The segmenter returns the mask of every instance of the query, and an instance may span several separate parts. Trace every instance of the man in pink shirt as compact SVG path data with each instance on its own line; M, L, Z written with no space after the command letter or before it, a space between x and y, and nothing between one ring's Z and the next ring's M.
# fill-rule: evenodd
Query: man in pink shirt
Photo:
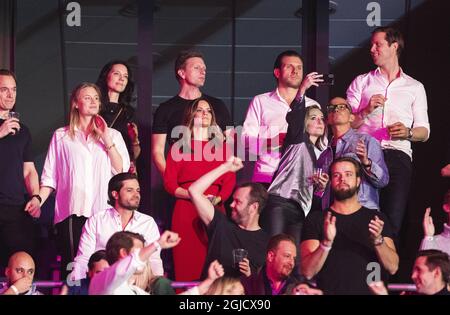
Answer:
M405 45L401 33L390 27L379 27L374 30L372 34L370 51L373 61L377 68L368 73L357 76L347 90L347 101L352 107L356 118L351 126L361 132L370 134L379 141L383 150L385 161L389 171L390 181L388 185L381 190L380 201L381 210L387 215L392 225L397 241L405 212L409 193L412 170L412 155L411 142L425 141L429 138L430 130L427 111L427 102L425 90L423 84L404 73L399 64L399 57Z

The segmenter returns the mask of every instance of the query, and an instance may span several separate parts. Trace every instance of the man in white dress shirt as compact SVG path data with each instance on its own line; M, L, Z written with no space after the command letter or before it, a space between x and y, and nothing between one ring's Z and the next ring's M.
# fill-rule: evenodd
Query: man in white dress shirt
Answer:
M146 295L150 294L136 285L136 277L142 276L146 263L150 256L158 250L171 248L177 245L181 240L176 232L166 231L161 235L160 239L144 247L144 239L140 234L127 231L114 233L106 244L106 258L111 266L99 273L95 274L91 280L89 288L89 295ZM214 281L224 275L223 266L216 260L210 264L208 271L208 277L196 286L189 289L181 294L188 295L201 295L206 293Z
M412 155L411 142L425 141L429 138L430 130L427 111L427 102L425 90L423 84L404 73L399 64L399 58L404 46L403 38L400 32L390 27L378 27L372 33L370 54L377 69L356 77L347 90L347 100L356 116L351 126L360 132L369 134L379 141L383 150L385 162L388 168L390 180L388 185L381 190L380 199L381 211L387 215L391 223L397 241L406 209L411 181L412 169Z
M252 181L262 183L267 189L271 182L274 174L277 168L281 157L280 150L287 131L288 125L285 118L290 109L291 104L296 96L298 91L302 99L305 98L306 106L316 105L320 107L317 102L305 96L306 90L313 85L318 87L318 83L322 81L322 75L315 72L309 73L303 81L303 62L300 55L296 51L288 50L279 54L275 60L273 74L277 81L277 88L273 91L255 96L249 106L242 130L241 140L246 149L251 153L258 156L255 166Z
M159 239L160 235L157 224L152 217L137 211L140 201L140 190L139 183L135 175L130 173L120 173L111 178L108 187L109 204L113 207L94 215L87 220L84 226L74 264L74 268L68 280L68 285L76 285L76 280L85 278L88 267L88 262L91 255L95 252L101 249L105 249L109 239L114 233L122 231L129 231L141 234L145 240L145 245L151 244ZM157 276L163 275L164 271L160 254L160 247L150 257L149 261L153 274Z

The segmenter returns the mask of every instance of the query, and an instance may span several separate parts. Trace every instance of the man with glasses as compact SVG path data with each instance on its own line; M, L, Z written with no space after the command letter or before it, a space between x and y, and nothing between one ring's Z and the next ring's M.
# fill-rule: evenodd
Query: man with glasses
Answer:
M328 173L330 166L334 160L343 157L351 157L360 162L362 171L361 178L361 184L358 193L358 200L361 205L369 209L379 209L379 194L378 189L387 185L389 180L389 176L380 145L371 135L358 133L350 127L354 119L352 109L345 99L338 97L332 99L327 107L328 117L327 116L328 124L332 131L333 136L327 147L322 153L318 159L317 164L323 171ZM330 185L327 185L322 200L322 209L327 209L332 202L333 197L330 190Z
M32 257L28 253L24 252L17 252L10 257L5 273L7 279L7 283L5 287L0 290L0 295L42 295L42 292L37 291L35 285L32 284L35 272L35 264Z
M381 192L381 210L387 215L393 226L394 233L397 239L400 231L407 204L412 174L412 155L411 142L427 141L430 133L430 127L428 119L426 94L423 84L404 73L399 64L399 57L404 46L403 38L400 32L390 27L381 27L374 30L372 34L370 51L373 61L377 68L354 79L347 91L347 99L356 114L352 126L360 131L371 135L379 141L383 150L384 158L389 170L390 182Z

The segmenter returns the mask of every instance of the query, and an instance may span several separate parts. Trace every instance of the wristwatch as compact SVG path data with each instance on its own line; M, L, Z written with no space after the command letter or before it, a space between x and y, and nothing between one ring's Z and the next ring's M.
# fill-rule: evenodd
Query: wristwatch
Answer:
M368 158L369 162L368 164L362 164L364 168L369 169L370 169L372 165L372 161L373 160L369 159Z
M413 137L413 133L412 128L406 128L408 129L408 133L407 140L411 140Z
M374 241L374 246L378 246L383 244L384 243L384 239L383 236L379 236L381 237L379 238Z

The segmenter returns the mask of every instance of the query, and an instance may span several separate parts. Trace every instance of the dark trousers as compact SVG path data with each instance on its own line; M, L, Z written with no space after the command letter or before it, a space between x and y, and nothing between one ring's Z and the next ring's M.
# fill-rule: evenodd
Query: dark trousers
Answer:
M399 236L404 216L406 211L411 182L412 172L412 162L409 156L405 153L399 150L393 150L387 149L382 151L384 152L384 159L388 169L390 178L387 186L381 189L380 198L380 210L387 215L393 229L396 244L398 245L399 241Z
M301 236L301 230L305 217L304 213L300 206L295 201L274 195L269 195L268 201L266 206L261 214L260 221L261 227L271 236L282 233L290 235L296 240L297 249L300 242Z
M32 256L34 255L37 234L36 231L36 225L30 215L24 211L24 206L18 206L0 205L0 266L6 266L9 257L14 253L18 251L24 251L28 253Z
M68 264L73 261L77 253L80 237L81 237L82 229L87 219L87 218L83 216L79 217L75 215L70 216L61 222L55 225L57 236L56 243L58 251L61 256L61 280L66 280L68 274L71 272L72 268L68 268Z

